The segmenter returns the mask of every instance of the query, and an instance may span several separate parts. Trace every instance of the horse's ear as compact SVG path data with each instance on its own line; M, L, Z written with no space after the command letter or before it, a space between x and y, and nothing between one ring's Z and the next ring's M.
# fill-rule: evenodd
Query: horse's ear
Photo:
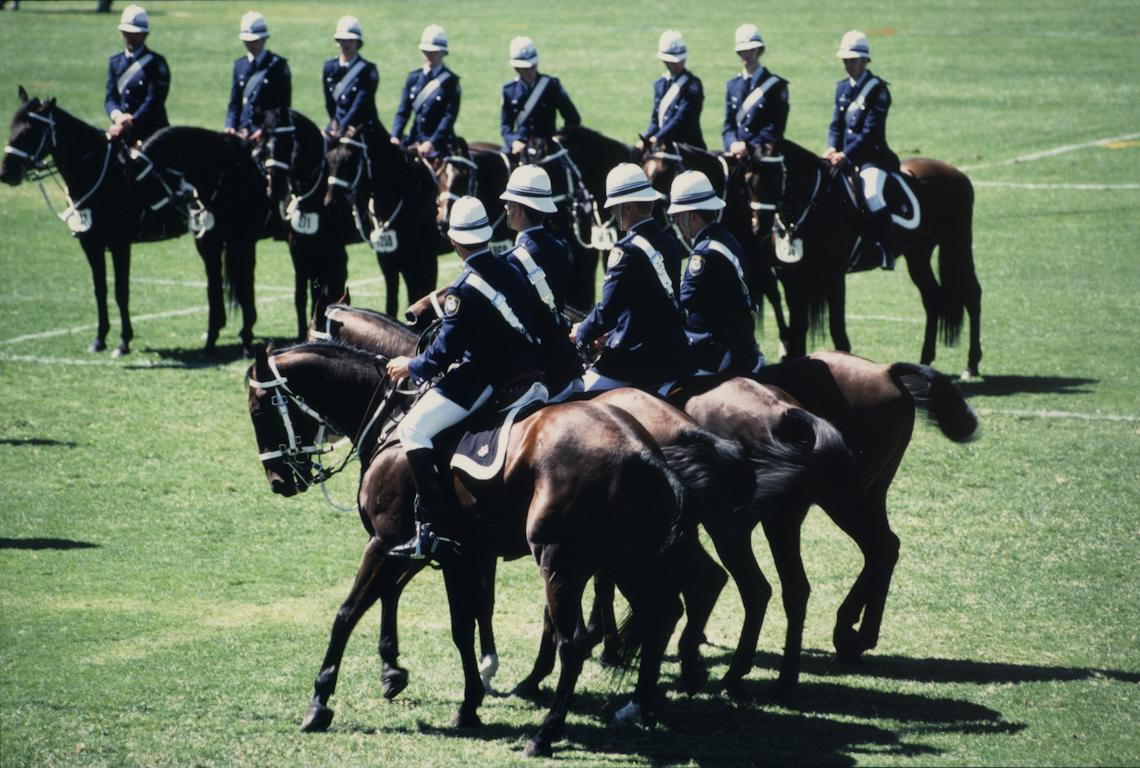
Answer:
M271 350L271 342L263 346L259 345L255 346L254 351L254 373L257 380L266 380L270 377L271 373L268 366L268 356Z
M18 96L20 100L21 104L25 104L29 100L29 96L25 88L21 84L18 87Z
M53 109L56 103L56 98L52 97L45 102L41 111L48 112Z
M351 301L350 292L349 288L346 285L343 295L338 302L346 305L351 305Z

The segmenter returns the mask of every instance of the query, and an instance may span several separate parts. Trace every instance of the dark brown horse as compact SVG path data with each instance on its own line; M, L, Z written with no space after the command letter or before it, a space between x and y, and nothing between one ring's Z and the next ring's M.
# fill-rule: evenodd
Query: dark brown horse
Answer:
M802 356L806 351L806 335L819 325L826 306L832 340L837 350L851 350L845 327L845 278L851 258L865 229L853 190L841 177L832 178L822 159L792 141L782 140L776 144L772 159L779 159L780 177L777 183L766 183L754 167L749 169L748 189L754 205L776 205L777 228L788 243L799 241L802 259L784 265L780 272L790 309L791 356ZM908 272L920 293L927 318L920 360L925 366L934 361L939 331L945 344L956 344L966 314L970 321L966 376L977 376L982 352L980 339L981 289L975 270L972 247L973 188L968 178L950 165L933 159L909 158L902 162L902 173L918 202L909 219L894 218L894 251L905 258ZM939 279L935 278L931 264L934 248L938 248Z
M347 243L357 238L349 216L335 217L335 212L325 205L328 169L322 131L300 111L278 108L263 114L254 149L254 156L264 172L268 196L285 217L290 252L295 274L294 299L299 339L304 339L307 331L310 296L314 306L322 299L327 303L343 295L347 278Z
M817 486L851 486L850 455L833 426L800 408L786 393L747 379L731 379L706 388L684 405L701 423L662 400L635 389L617 389L595 397L590 402L626 411L661 446L686 487L695 511L689 516L706 526L719 555L737 583L744 605L745 617L733 662L724 682L731 689L750 670L771 590L751 551L751 530L762 523L771 547L784 590L784 606L788 621L784 656L777 687L780 692L790 691L797 682L808 593L800 548L799 530ZM683 685L691 692L700 688L706 676L698 650L708 618L725 581L724 573L698 545L688 553L683 588L688 619L680 640ZM408 351L416 339L409 330L370 310L338 304L329 307L311 330L323 338L337 338L388 356ZM553 670L555 648L548 627L533 670L513 691L521 696L534 697L539 683ZM612 593L603 583L599 608L590 615L598 630L613 628ZM426 299L411 306L409 313L431 313ZM751 469L734 466L743 456Z
M768 231L758 229L753 224L762 213L751 208L745 181L746 168L758 160L749 160L747 164L735 158L688 145L677 143L664 150L646 151L643 160L643 169L655 188L668 198L672 181L679 172L686 170L700 171L708 178L716 192L725 202L720 221L738 241L749 257L746 278L757 309L757 317L763 322L762 299L767 299L773 309L780 343L779 358L787 356L790 338L775 272L775 256L770 233L771 214L767 216Z
M345 201L362 239L372 244L385 282L385 311L392 316L397 316L400 276L404 279L410 302L435 289L438 273L437 256L450 251L450 244L440 235L436 222L436 182L427 166L402 148L392 144L387 130L381 125L374 123L354 137L343 137L328 154L328 187L324 205L334 210Z
M511 170L511 160L496 145L489 142L476 142L469 145L467 156L453 155L442 158L438 172L437 224L445 235L449 224L452 205L462 196L475 196L482 202L490 220L493 232L490 243L491 250L496 253L502 253L514 246L514 234L507 226L504 203L499 197L505 189Z
M644 435L608 410L584 402L550 406L517 423L510 432L502 482L473 486L455 478L456 526L464 543L464 554L444 564L453 638L461 656L465 682L464 700L454 721L461 726L479 725L477 709L484 695L473 648L474 613L484 600L481 575L487 557L533 555L545 582L547 605L557 636L562 672L551 709L536 737L527 745L527 755L550 754L552 743L562 736L569 700L585 657L581 608L582 589L593 574L605 569L630 602L633 620L642 640L641 661L634 701L646 713L654 712L658 702L657 683L665 644L681 609L675 584L676 553L688 539L682 517L684 490L655 447ZM376 439L390 428L389 419L400 396L387 383L375 354L336 343L302 343L269 357L260 352L249 372L249 410L268 479L274 492L289 496L308 486L319 429L353 436L362 467L358 501L362 522L370 537L353 589L336 616L329 645L302 730L325 730L333 718L327 702L335 687L345 644L360 616L379 598L387 609L383 621L395 627L395 603L402 588L423 563L387 556L388 549L413 535L413 491L404 455L396 441ZM385 665L394 664L397 648L380 646Z

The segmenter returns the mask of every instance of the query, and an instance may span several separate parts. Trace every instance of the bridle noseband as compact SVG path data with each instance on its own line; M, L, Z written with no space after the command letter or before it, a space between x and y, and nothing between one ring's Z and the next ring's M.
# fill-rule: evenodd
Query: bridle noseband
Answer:
M4 154L13 155L24 160L28 166L25 172L25 178L30 177L33 171L50 171L48 164L44 162L44 158L59 145L56 133L56 123L54 117L49 114L45 115L33 111L26 114L29 119L44 123L48 127L41 131L39 144L33 152L27 152L9 144L4 146Z

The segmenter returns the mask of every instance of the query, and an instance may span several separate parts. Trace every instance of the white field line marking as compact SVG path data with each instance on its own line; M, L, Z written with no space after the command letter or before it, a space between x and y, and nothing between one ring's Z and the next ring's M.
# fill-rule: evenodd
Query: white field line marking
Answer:
M1072 419L1088 421L1102 421L1132 423L1140 423L1140 416L1119 414L1086 413L1062 411L977 408L976 412L981 415L997 415L1051 419Z
M207 288L206 281L177 280L161 278L133 278L132 283L203 289ZM258 287L262 290L271 291L275 292L292 290L292 286L274 285L265 285Z
M1030 183L999 181L972 181L974 187L1034 190L1080 190L1084 191L1095 190L1140 190L1140 184L1136 183L1104 184L1078 183Z
M847 313L846 316L848 319L862 321L879 321L922 324L926 322L924 318L908 317L884 316L855 314Z
M0 345L11 344L85 332L96 329L98 324L87 324L12 337L5 339L0 339ZM208 312L208 306L199 306L134 316L131 317L132 324L151 320L182 316ZM266 302L273 302L291 300L293 296L292 292L274 296L264 297L259 301ZM365 285L382 280L382 277L360 279L359 281L349 281L350 288L360 285Z
M1101 146L1116 142L1140 138L1140 133L1131 133L1119 136L1099 139L1078 144L1065 145L1023 155L1008 160L998 161L958 167L963 172L995 167L1015 165L1055 156L1095 146Z

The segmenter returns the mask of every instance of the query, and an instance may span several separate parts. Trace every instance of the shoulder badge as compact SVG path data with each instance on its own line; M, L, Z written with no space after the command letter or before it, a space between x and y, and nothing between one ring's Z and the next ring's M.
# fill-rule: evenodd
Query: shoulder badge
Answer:
M620 263L624 255L623 249L619 247L613 247L611 250L607 260L606 267L607 270L612 270Z
M705 265L704 257L701 254L693 253L690 258L688 268L689 273L695 276L701 274Z
M445 296L443 307L445 317L453 317L458 314L460 308L461 300L457 294L452 293Z
M701 86L700 82L694 79L688 84L687 89L690 94L694 95L698 95L701 91Z
M890 102L890 97L889 93L885 87L879 89L877 96L876 101L879 106L888 106Z

